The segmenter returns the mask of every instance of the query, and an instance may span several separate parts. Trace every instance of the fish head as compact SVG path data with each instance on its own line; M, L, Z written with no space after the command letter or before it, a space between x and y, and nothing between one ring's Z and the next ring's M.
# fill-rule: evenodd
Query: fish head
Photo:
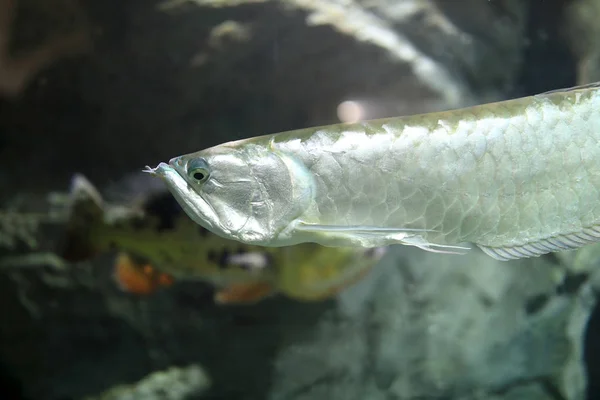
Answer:
M169 190L192 220L217 235L244 243L267 246L279 246L290 244L281 239L280 233L290 226L295 219L307 209L313 197L314 184L305 166L291 157L276 150L267 144L258 144L246 141L238 141L217 146L198 152L179 156L146 171L157 175L165 181Z

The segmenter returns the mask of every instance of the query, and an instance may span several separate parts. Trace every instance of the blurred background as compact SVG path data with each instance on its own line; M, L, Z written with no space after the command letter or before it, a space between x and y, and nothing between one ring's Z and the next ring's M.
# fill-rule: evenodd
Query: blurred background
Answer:
M598 349L599 315L595 315L600 250L597 246L527 261L498 263L476 252L464 257L436 255L409 248L391 248L378 265L360 282L322 301L305 302L276 295L252 305L215 305L212 284L185 282L142 296L122 290L115 282L110 253L60 268L54 254L58 231L41 229L35 219L22 218L23 209L45 209L48 198L68 191L74 173L84 174L97 188L142 193L149 188L132 177L144 167L229 140L323 124L436 111L523 96L600 80L600 0L146 0L115 1L55 0L0 0L0 200L4 211L0 217L0 391L9 399L390 399L600 399Z

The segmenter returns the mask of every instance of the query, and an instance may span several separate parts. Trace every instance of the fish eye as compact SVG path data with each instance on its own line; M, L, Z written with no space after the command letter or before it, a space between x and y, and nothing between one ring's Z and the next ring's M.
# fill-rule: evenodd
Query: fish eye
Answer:
M190 162L188 166L187 171L188 176L196 181L196 182L201 183L205 182L208 178L210 174L207 163L204 159L197 159Z

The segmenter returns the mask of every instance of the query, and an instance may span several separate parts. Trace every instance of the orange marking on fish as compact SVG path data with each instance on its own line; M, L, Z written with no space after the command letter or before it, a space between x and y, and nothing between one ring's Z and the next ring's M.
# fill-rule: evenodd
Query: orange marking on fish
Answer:
M174 282L173 278L166 274L157 272L150 264L141 266L133 261L130 256L124 253L120 253L117 257L115 265L114 277L119 287L124 291L139 295L148 295L154 293L161 287L171 286Z
M174 284L174 278L169 275L162 273L159 275L158 282L161 286L170 286Z
M214 301L219 304L252 304L257 302L272 294L273 292L273 288L269 283L261 282L256 282L252 283L248 283L234 284L218 291L214 297Z

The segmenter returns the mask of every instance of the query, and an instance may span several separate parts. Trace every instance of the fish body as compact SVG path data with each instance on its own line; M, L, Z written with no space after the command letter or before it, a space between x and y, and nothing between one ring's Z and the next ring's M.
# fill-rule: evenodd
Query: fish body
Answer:
M370 252L359 249L332 249L308 243L298 246L269 249L225 239L212 233L190 220L164 187L162 193L156 191L144 202L138 201L136 205L119 205L107 203L86 178L75 176L73 183L69 239L62 255L69 260L81 260L103 252L117 250L114 276L121 289L138 294L150 294L163 287L168 287L178 280L198 280L210 283L219 288L214 299L220 303L251 303L277 292L299 300L320 300L331 296L354 282L370 270L382 256L384 252ZM294 275L302 276L301 280L292 279Z
M373 247L397 243L439 252L461 252L463 243L474 243L493 258L504 260L536 256L550 252L574 248L600 240L600 86L593 84L533 96L450 111L304 129L231 142L175 158L146 171L161 177L193 221L220 235L246 243L274 246L313 242L329 246Z

